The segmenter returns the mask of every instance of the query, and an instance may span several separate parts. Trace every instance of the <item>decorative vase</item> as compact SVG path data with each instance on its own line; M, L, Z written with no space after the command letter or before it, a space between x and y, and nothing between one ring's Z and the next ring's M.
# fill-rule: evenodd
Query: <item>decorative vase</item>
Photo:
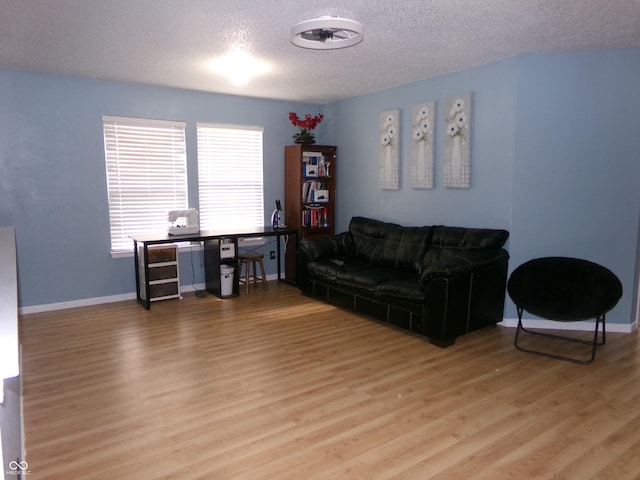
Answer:
M453 139L452 152L451 164L452 170L452 178L457 180L460 176L461 168L461 152L460 137L455 135Z
M425 145L424 141L419 141L417 148L417 176L419 182L424 182L426 175L426 154Z
M387 145L385 148L385 159L384 166L385 174L384 178L386 183L389 184L392 182L392 156L391 145Z

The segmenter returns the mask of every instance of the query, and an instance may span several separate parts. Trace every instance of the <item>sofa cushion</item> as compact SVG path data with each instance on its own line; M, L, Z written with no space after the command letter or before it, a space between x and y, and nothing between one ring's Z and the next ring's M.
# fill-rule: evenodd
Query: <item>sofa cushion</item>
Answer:
M376 294L385 295L412 301L420 301L424 299L424 294L421 290L418 276L412 273L391 268L373 265L365 262L353 259L341 261L332 260L308 262L307 270L313 275L338 285L365 290Z
M454 248L463 250L486 249L497 249L502 247L507 241L509 234L506 230L492 229L465 228L460 227L434 226L430 244L432 247L445 248Z
M374 264L381 257L383 249L383 242L389 228L400 227L398 225L361 217L353 217L349 226L349 231L352 235L355 252L355 258L362 261Z
M336 280L337 273L338 269L337 260L320 260L318 261L312 261L307 264L307 271L311 274L325 280L333 282Z
M394 279L381 282L378 286L375 292L378 295L382 295L408 301L419 302L424 302L425 298L425 291L416 279L415 275L407 274L407 275Z
M430 244L426 251L423 260L423 269L435 262L460 254L462 251L500 249L508 239L509 233L505 230L438 226L434 226Z
M363 289L368 291L375 292L380 284L384 282L400 278L403 273L394 269L390 268L373 265L362 262L346 262L342 268L338 269L335 282L340 285L344 285L354 288ZM414 274L416 285L419 279Z
M394 227L386 230L386 234L383 240L381 255L373 260L375 263L392 268L406 270L419 275L422 269L422 260L432 236L433 227Z
M317 237L310 239L301 239L299 246L300 250L309 258L313 260L324 259L337 259L352 256L354 251L352 236L347 231L333 236Z
M432 227L403 227L396 224L360 217L354 217L351 221L349 229L353 239L355 254L356 259L375 265L410 271L416 274L420 274L422 269L422 259L428 245L431 241L433 231Z

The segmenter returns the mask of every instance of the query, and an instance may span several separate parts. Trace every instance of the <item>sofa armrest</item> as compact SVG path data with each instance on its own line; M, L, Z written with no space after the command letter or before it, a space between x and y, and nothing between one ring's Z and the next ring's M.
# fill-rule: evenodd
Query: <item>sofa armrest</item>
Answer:
M435 261L423 269L419 281L423 289L431 279L442 277L447 277L467 273L494 263L504 262L508 260L509 256L506 250L502 249L492 249L488 250L475 250L461 251L459 254L446 257Z
M307 261L316 261L326 259L337 259L347 257L352 255L354 251L354 247L353 240L349 232L344 232L334 236L320 237L316 238L304 239L300 241L300 253L307 257Z

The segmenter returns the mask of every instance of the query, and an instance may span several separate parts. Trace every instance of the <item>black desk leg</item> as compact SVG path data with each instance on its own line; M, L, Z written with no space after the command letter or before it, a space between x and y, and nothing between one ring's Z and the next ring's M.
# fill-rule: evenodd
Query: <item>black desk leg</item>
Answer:
M138 303L142 304L145 309L150 310L150 288L148 278L149 278L148 261L148 248L145 242L143 245L143 252L145 283L144 289L145 287L146 300L142 298L140 284L139 258L138 247L138 242L134 239L134 263L136 287L136 296Z
M136 292L136 298L139 303L141 302L140 281L139 268L138 264L139 260L138 251L138 245L136 240L134 238L134 268L135 272Z
M281 252L280 254L281 244L280 235L279 232L276 236L277 250L277 276L278 280L281 280L281 263L280 265L281 259Z
M297 287L300 277L301 279L299 264L299 233L297 230L295 233L295 241L294 245L295 249L295 260L296 264L295 268L296 274L296 279L295 284Z
M150 291L149 270L149 264L148 247L147 243L143 243L143 249L144 271L145 279L144 286L146 295L145 296L145 300L144 305L145 309L149 310L151 305Z

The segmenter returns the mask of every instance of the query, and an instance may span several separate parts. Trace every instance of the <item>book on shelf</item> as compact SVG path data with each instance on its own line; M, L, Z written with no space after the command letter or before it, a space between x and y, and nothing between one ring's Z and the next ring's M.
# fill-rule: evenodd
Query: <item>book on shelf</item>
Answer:
M311 205L305 207L302 212L302 227L313 228L319 228L328 227L328 208L324 206L319 206Z
M303 152L303 176L308 177L330 177L330 164L322 152L313 152L309 151L307 152Z
M329 192L326 188L325 182L312 180L307 180L302 185L302 202L307 203L323 202L324 203L329 202Z

